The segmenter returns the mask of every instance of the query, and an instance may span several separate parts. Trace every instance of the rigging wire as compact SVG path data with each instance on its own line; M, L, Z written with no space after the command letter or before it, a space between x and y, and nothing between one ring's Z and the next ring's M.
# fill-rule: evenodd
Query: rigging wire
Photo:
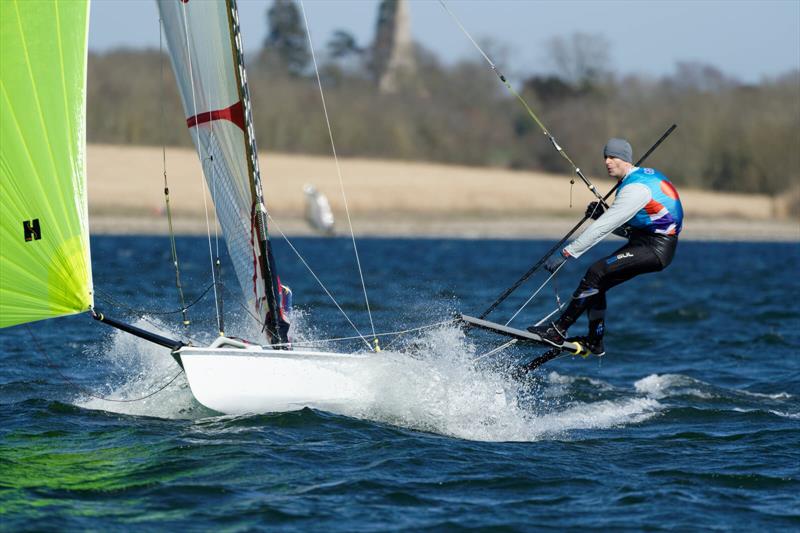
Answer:
M522 105L557 151L572 167L575 173L598 199L603 205L607 205L602 195L583 173L558 143L554 137L534 112L527 102L513 87L507 79L499 70L495 64L473 38L463 25L456 15L450 10L444 0L438 1L465 35L484 58L492 70L511 93ZM574 185L574 178L570 183Z
M341 312L346 319L356 331L356 336L339 337L324 339L317 339L306 341L295 341L284 343L271 344L272 347L297 346L313 346L320 343L330 343L357 340L363 341L371 351L372 348L364 336L349 319L348 317L322 283L316 276L302 257L285 235L282 234L288 245L294 250L298 257L306 266L321 286ZM405 334L422 331L458 322L458 319L454 318L408 329L386 332L376 333L375 337L396 337L385 346L390 346L396 339ZM262 325L260 319L245 306L240 302L238 302L239 306L260 326ZM279 227L275 221L271 220L278 231L282 233ZM244 341L256 345L259 343L248 341ZM222 289L229 290L223 283Z
M339 181L352 242L354 248L356 261L360 278L365 301L375 345L373 349L379 352L378 340L375 334L375 328L371 311L358 250L355 238L345 190L343 180L341 169L337 154L330 121L326 104L319 71L313 45L310 29L307 18L303 0L299 0L306 30L309 46L317 80L328 132Z
M371 351L374 349L367 340L336 300L332 294L295 247L287 236L282 230L276 220L271 215L267 215L269 220L282 236L289 246L319 285L331 300L347 321L357 333ZM376 337L375 331L373 327L373 337Z
M376 337L398 337L410 333L431 329L456 322L456 319L449 319L451 320L442 321L408 329L389 332L376 333ZM293 341L290 343L270 345L274 347L289 346L313 346L322 343L331 343L365 339L360 336L350 336L348 337L339 337L323 339L318 339L306 341Z
M533 300L558 272L566 263L562 263L556 270L556 271L551 274L532 294L523 304L511 317L504 325L508 326L509 323L514 320L519 313ZM549 316L555 313L551 313Z
M140 309L134 308L123 303L115 299L104 291L98 289L96 292L98 297L102 300L107 302L112 305L133 313L137 314L138 318L156 329L161 329L164 324L158 324L149 319L147 315L161 315L176 314L182 311L181 309L163 312ZM187 309L198 303L209 291L213 284L207 287L200 296L187 306ZM182 335L189 341L187 345L193 343L197 345L204 344L184 331Z
M519 339L512 339L506 342L495 348L475 358L474 361L477 361L502 351L517 343ZM535 326L539 326L542 324L555 314L561 310L561 305L559 300L558 307L549 313L537 322L536 321ZM511 320L505 324L507 326Z
M218 197L217 189L219 180L218 177L220 173L213 154L209 148L209 155L201 163L205 175L210 182L208 185L214 207L214 214L215 218L214 227L214 246L213 263L214 279L218 286L221 282L220 241L219 230L219 226L216 207L216 201ZM224 336L225 325L224 324L224 299L221 291L216 291L218 297L215 301L217 306L218 330L220 336ZM210 139L216 139L215 128L215 121L211 119L208 123ZM205 96L207 102L212 101L208 93ZM199 141L199 129L197 130ZM213 146L210 142L208 146Z
M208 205L205 192L205 186L201 176L201 188L203 200L206 224L209 255L211 266L211 273L214 286L215 311L217 318L218 331L222 331L222 320L219 312L220 310L219 297L217 293L217 286L216 275L214 265L213 253ZM192 97L193 116L198 116L197 109L192 57L189 39L189 30L187 22L186 3L182 3L181 8L184 13L182 18L188 63L190 84ZM203 151L202 144L199 132L199 125L197 125L195 132L197 143L198 151ZM201 162L204 154L200 153Z
M170 242L171 255L175 273L176 287L178 292L182 315L182 323L184 327L188 327L190 323L188 317L184 294L181 281L175 236L173 224L166 167L166 149L165 134L166 128L164 123L165 119L164 104L164 65L163 42L163 21L159 17L159 46L160 68L160 100L161 114L162 160L162 167L164 182L164 193Z
M156 315L166 315L182 313L197 304L209 291L213 286L213 284L209 284L197 298L187 305L183 306L179 309L167 311L161 311L138 309L127 305L115 299L108 293L99 288L95 290L96 294L102 299L116 306L137 314Z
M490 356L505 350L518 342L518 339L512 339L497 347L477 357L473 361L473 363Z

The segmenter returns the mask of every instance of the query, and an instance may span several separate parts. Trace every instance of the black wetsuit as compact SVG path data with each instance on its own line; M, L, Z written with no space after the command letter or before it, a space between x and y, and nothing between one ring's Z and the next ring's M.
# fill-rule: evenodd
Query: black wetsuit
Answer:
M604 328L603 320L606 307L606 292L613 287L642 274L661 271L671 263L677 247L678 236L657 234L631 229L631 235L627 243L610 255L595 262L587 271L573 295L571 302L559 320L558 327L563 331L569 328L584 311L588 311L588 317L590 321L590 334L602 336L603 330L595 331L598 326Z

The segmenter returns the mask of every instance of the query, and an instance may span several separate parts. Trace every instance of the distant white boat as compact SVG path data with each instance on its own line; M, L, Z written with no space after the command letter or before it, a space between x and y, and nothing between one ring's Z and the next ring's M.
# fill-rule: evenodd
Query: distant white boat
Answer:
M331 209L330 204L326 196L320 192L312 184L306 184L303 189L306 199L306 208L305 215L306 219L313 228L327 235L334 235L334 216Z

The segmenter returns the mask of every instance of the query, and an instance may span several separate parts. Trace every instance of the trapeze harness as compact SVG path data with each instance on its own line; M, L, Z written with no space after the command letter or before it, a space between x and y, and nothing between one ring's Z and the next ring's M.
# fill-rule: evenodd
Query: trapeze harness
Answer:
M575 292L567 308L559 319L558 325L564 331L571 326L584 311L588 310L589 336L602 337L605 328L606 292L611 288L641 274L660 271L670 264L674 256L683 219L683 209L676 189L664 175L654 169L634 167L622 181L613 204L589 229L565 249L573 257L579 256L611 232L628 237L628 242L610 255L596 262L589 268Z

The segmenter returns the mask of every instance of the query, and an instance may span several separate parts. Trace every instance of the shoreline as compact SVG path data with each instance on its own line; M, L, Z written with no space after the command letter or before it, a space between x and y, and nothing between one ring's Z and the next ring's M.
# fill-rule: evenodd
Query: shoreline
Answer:
M474 217L424 218L420 215L416 219L395 217L352 217L355 237L497 239L561 239L580 219L549 217L516 218L512 217L485 219ZM800 224L788 221L772 221L692 219L686 221L681 240L710 241L800 242ZM162 216L119 216L99 215L90 217L91 233L97 235L168 235L167 219ZM276 217L271 221L270 238L279 238L284 234L288 237L326 237L312 228L302 217ZM205 218L189 217L173 217L173 226L177 236L202 236L207 234ZM348 226L338 221L334 236L350 236Z
M309 183L328 198L336 221L336 235L350 235L341 188L343 183L355 236L474 238L561 238L582 218L584 207L594 197L583 186L570 189L569 176L530 171L448 165L438 163L341 158L342 181L331 157L260 152L259 156L266 202L272 219L270 230L271 237L319 235L304 219L306 203L303 187ZM196 153L192 148L169 147L165 155L166 167L162 166L162 150L158 147L89 144L87 148L88 191L91 232L98 234L141 235L166 235L168 231L164 207L165 172L168 180L175 232L180 235L206 235L206 204L213 221L213 210ZM715 192L681 187L680 192L686 215L683 240L800 241L800 221L786 216L788 205L784 199L764 195ZM609 190L612 181L598 178L593 181L599 190Z

